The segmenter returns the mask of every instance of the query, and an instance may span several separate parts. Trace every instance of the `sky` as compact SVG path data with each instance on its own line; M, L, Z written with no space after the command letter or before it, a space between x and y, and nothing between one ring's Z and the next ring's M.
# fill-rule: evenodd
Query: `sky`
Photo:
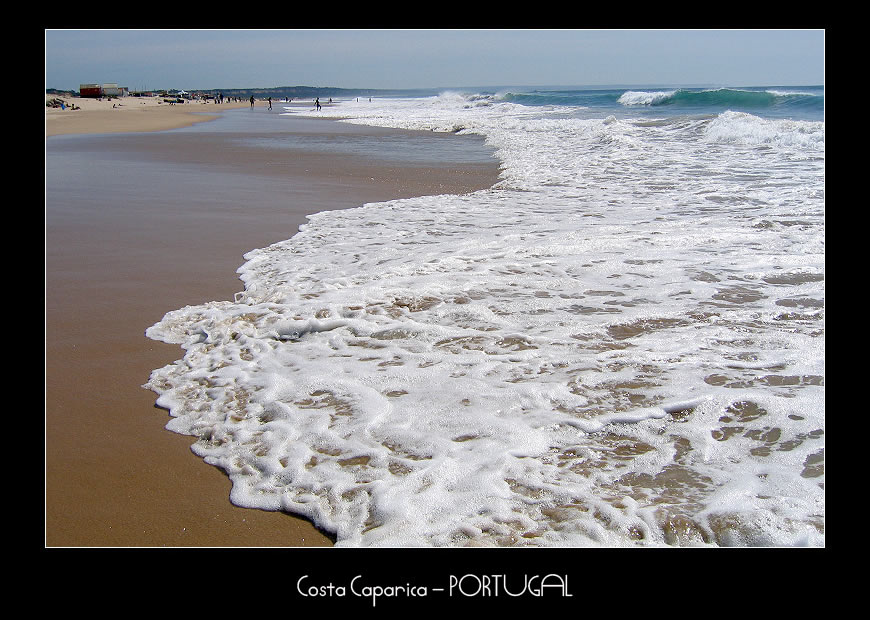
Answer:
M297 85L359 89L396 89L504 86L599 86L603 85L724 86L789 86L824 85L825 29L622 30L392 29L211 30L203 29L45 29L45 87L76 91L82 83L116 83L132 90L262 88Z

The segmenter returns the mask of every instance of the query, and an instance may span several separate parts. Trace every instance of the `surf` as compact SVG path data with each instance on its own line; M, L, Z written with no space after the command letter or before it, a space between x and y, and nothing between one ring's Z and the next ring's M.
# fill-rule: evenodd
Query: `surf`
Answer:
M813 92L797 91L793 92L773 89L743 89L737 88L691 89L679 89L659 91L627 91L619 97L618 104L625 106L665 106L695 108L734 109L769 109L779 107L794 107L798 106L813 108L824 107L824 97Z
M506 101L505 94L446 92L434 97L345 102L320 113L346 122L480 134L501 160L502 180L492 189L465 195L427 196L314 214L293 238L246 254L238 272L246 290L233 301L171 311L145 335L184 346L185 360L155 371L148 385L172 414L171 430L197 436L194 452L228 472L237 505L302 514L336 536L337 546L589 546L824 545L824 122L764 118L743 111L694 114L665 106L625 107L615 101L627 92L674 98L675 90L579 92L578 97L614 98L610 107L571 110ZM542 103L549 95L526 93Z

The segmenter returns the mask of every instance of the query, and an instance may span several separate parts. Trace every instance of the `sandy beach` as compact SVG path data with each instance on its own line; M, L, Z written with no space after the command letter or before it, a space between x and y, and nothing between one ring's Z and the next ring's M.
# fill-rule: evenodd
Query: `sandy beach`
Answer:
M466 192L488 187L498 180L498 164L403 164L373 156L362 159L338 152L294 152L292 159L255 144L239 144L240 132L198 131L227 110L250 107L249 103L171 105L129 97L111 101L64 99L82 109L46 108L46 282L45 547L299 547L332 545L330 538L307 521L289 515L237 508L229 502L230 479L189 451L194 439L164 430L169 414L155 406L155 394L142 388L151 371L181 358L181 349L145 338L143 331L172 309L213 300L229 300L243 287L236 274L246 251L292 237L309 213L431 193ZM348 126L328 120L289 118L281 126L288 136L321 132L341 138L362 132L375 137L397 132ZM468 137L403 132L413 140L472 140ZM259 100L249 114L269 114ZM171 131L195 124L196 130Z
M46 107L45 123L47 136L74 134L155 131L167 130L186 126L216 118L221 111L250 106L249 102L204 103L200 101L181 104L166 103L163 97L154 96L93 99L46 94L46 101L58 99L64 102L64 107ZM266 102L255 102L262 107Z

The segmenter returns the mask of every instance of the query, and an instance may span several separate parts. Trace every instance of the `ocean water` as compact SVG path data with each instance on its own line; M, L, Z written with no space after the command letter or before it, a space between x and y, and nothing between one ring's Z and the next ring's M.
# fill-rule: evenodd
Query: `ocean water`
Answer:
M487 191L393 201L316 214L294 238L247 253L239 272L245 288L233 299L172 310L146 335L184 347L183 359L155 371L147 385L172 415L168 429L197 437L193 451L230 474L234 504L303 515L335 535L338 546L824 546L825 206L824 91L822 87L695 89L540 89L458 90L412 96L341 101L314 114L360 124L483 135L502 166L501 182ZM285 114L313 114L289 107Z

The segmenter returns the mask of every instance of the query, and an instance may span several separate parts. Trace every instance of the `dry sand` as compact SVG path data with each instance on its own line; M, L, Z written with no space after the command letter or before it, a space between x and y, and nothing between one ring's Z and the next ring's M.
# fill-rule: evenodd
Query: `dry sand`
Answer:
M46 138L46 421L45 547L272 547L331 546L331 540L306 521L288 515L234 507L229 501L230 481L221 471L204 463L189 450L194 439L164 430L169 415L154 406L156 395L141 387L152 370L181 358L180 348L146 339L143 331L170 310L212 300L229 300L242 286L235 271L246 251L291 237L309 213L401 197L448 191L463 192L491 186L497 179L497 165L407 167L333 154L299 154L277 166L274 152L250 147L230 158L220 132L160 132L154 133ZM188 110L225 109L216 104L126 106L119 108L109 105L79 110L46 110L46 136L74 133L151 132L203 120ZM295 119L292 126L309 131L326 121ZM126 179L124 165L131 156L144 164ZM183 209L172 206L176 196L187 195ZM421 133L419 139L463 139ZM208 199L189 196L192 187L199 187ZM120 187L124 199L112 198Z
M213 119L223 110L250 106L249 102L204 103L200 101L177 104L166 103L162 97L130 97L95 99L46 94L46 100L61 99L67 109L46 107L46 136L70 134L158 131L182 127ZM262 101L255 101L258 106L267 105Z

